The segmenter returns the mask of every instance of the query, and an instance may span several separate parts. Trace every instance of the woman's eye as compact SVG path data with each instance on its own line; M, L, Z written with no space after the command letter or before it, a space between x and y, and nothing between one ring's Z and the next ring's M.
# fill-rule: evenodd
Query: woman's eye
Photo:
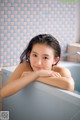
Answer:
M37 57L37 55L35 54L32 55L35 57Z
M48 59L48 57L44 57L44 59Z

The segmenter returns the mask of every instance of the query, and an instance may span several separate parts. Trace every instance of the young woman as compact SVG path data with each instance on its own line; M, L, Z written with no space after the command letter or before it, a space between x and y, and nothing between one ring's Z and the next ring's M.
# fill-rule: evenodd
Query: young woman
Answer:
M62 68L58 66L57 65L60 59L61 49L58 41L52 35L48 34L41 34L37 36L36 36L33 38L32 38L27 47L22 54L20 58L20 63L13 73L12 74L6 84L1 90L1 96L2 98L10 96L16 93L28 85L32 82L34 81L38 81L49 85L57 87L63 89L71 91L75 90L74 89L74 81L69 70L66 68Z

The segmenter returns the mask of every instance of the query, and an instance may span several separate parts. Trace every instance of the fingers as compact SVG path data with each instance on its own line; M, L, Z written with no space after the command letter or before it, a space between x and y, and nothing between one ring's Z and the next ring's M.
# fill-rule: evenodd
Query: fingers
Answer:
M54 72L53 70L52 77L61 77L61 76L58 72Z

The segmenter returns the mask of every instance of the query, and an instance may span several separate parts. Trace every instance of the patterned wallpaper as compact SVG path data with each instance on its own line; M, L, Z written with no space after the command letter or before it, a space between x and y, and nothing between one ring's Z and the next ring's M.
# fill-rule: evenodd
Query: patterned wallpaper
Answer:
M0 67L7 66L11 66L15 65L19 63L19 58L21 53L22 53L26 46L29 40L36 35L42 33L47 33L51 34L57 38L60 42L61 43L62 53L65 51L68 43L72 43L76 42L77 38L77 24L78 26L77 19L77 3L71 2L72 3L67 3L63 2L60 0L0 0Z

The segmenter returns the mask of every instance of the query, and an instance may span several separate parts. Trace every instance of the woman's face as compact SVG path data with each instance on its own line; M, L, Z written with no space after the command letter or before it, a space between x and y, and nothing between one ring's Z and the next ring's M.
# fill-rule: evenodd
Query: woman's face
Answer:
M47 70L51 70L52 69L52 65L56 63L57 61L56 60L58 59L54 58L54 50L50 47L48 45L42 44L35 44L32 49L31 53L30 54L30 62L31 66L34 71L39 70L43 70L41 69Z

